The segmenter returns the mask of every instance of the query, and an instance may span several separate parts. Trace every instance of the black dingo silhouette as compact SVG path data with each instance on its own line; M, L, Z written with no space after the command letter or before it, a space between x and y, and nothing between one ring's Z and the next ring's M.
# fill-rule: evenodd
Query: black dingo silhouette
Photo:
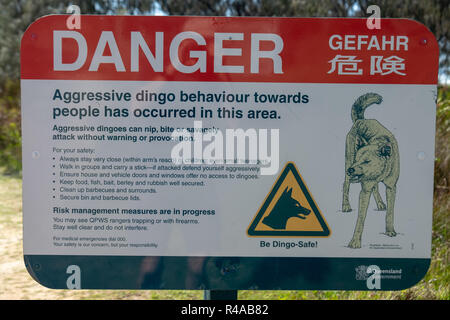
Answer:
M306 219L305 216L310 214L310 210L302 206L296 199L292 198L292 187L288 190L287 186L283 193L278 200L271 212L261 221L266 225L274 229L286 229L286 225L289 218L296 217L302 219Z

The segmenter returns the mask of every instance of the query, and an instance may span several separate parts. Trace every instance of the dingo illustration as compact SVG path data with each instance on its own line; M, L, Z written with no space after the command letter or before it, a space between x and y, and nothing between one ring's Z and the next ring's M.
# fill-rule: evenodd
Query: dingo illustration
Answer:
M286 225L289 218L295 217L305 219L305 216L310 214L310 210L302 206L297 200L292 197L292 187L288 190L287 186L269 214L261 221L266 225L274 229L286 229Z
M383 99L378 93L368 93L359 97L354 103L351 110L353 125L346 138L345 161L345 180L343 188L343 195L342 212L348 212L352 211L349 201L349 191L350 183L360 183L361 187L357 220L353 236L348 245L351 248L360 248L365 219L371 194L373 194L379 211L386 211L385 221L386 225L386 235L392 237L397 236L394 227L394 206L396 194L396 186L399 176L400 167L399 160L399 154L397 142L393 134L376 120L364 118L365 109L373 104L380 104ZM378 192L378 185L381 181L386 187L386 206Z

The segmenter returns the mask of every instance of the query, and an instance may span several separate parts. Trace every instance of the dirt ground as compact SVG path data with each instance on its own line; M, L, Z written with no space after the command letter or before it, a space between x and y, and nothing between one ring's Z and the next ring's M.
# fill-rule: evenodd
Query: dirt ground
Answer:
M22 213L10 215L6 220L0 211L1 218L0 219L0 300L78 300L82 299L97 300L103 300L130 299L134 300L153 299L202 299L202 293L195 291L141 291L119 290L61 290L49 289L39 284L28 274L23 260L22 233Z
M56 290L46 288L34 281L27 271L23 259L22 205L21 197L22 191L21 179L7 178L1 175L0 180L0 300L20 300L27 299L37 300L86 299L112 299L123 298L127 295L133 299L149 299L149 294L143 291L138 292L110 291L66 290Z
M0 227L0 299L33 299L37 297L41 299L55 299L60 298L58 294L52 290L46 289L34 281L28 273L23 262L22 237L22 216L21 212L17 214L13 214L2 212ZM4 203L9 200L2 196L2 207L6 206L11 207L12 203ZM0 188L0 192L3 196L6 191ZM8 193L14 192L14 190L7 190Z
M21 193L21 185L19 181L10 180L7 185L0 183L0 286L0 299L5 300L30 299L59 299L63 298L63 292L48 289L35 282L26 270L23 258L22 239L23 241L22 222L22 214L20 197Z

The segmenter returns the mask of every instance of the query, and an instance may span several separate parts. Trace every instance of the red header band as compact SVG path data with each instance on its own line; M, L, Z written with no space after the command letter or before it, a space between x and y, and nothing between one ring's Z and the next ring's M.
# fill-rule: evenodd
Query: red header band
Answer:
M81 30L71 30L66 27L67 14L42 17L29 27L22 38L21 55L21 79L178 81L257 82L324 83L381 83L404 84L436 84L438 79L438 45L433 34L423 25L412 20L402 19L381 19L381 29L367 29L366 19L340 18L247 18L201 17L97 16L81 15Z

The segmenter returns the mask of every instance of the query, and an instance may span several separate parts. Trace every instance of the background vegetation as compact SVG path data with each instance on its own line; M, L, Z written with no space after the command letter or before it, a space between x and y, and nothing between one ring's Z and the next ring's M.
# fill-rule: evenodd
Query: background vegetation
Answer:
M147 14L162 13L170 15L286 16L331 17L354 17L367 16L366 10L369 5L376 4L380 7L382 17L412 18L423 23L433 32L440 46L440 84L437 101L437 114L436 145L432 264L429 272L423 280L413 288L397 292L280 291L240 291L239 299L327 299L356 298L417 299L450 299L449 237L447 229L450 220L449 181L450 154L449 149L450 127L450 90L445 83L450 72L449 61L450 6L448 0L381 0L377 1L357 0L149 0L83 0L76 1L46 0L0 0L0 207L0 276L6 275L0 283L0 298L26 298L106 299L202 299L202 293L195 291L51 291L34 283L23 268L21 246L21 164L20 89L20 39L27 27L38 17L53 13L65 13L67 6L71 4L79 5L83 14Z

